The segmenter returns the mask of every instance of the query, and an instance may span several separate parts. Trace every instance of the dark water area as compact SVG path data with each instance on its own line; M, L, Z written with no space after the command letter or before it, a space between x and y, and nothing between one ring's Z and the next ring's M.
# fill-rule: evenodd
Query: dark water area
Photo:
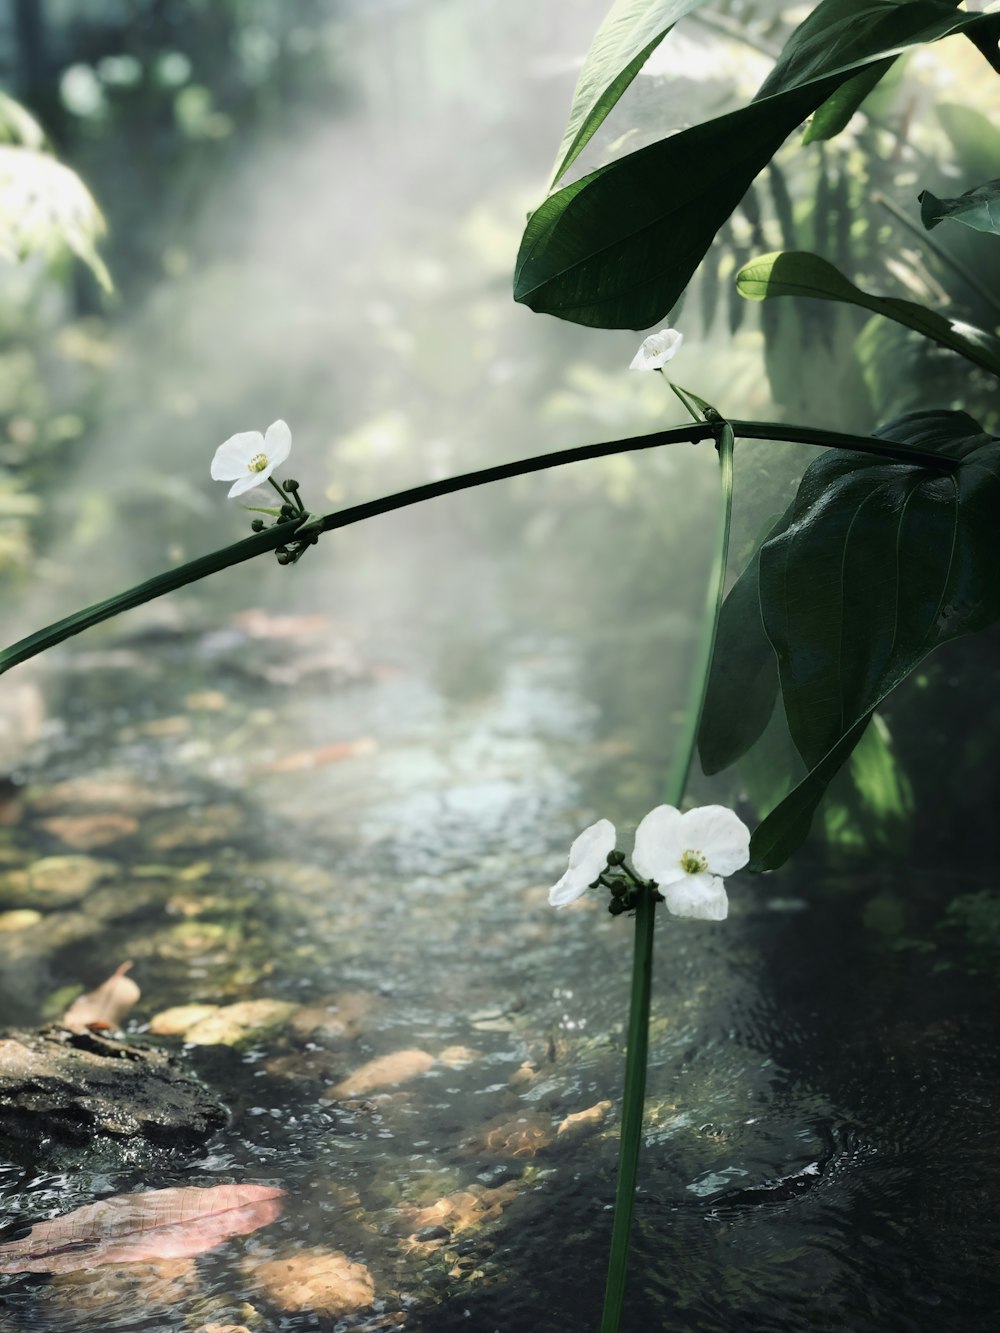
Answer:
M578 827L608 810L624 822L661 779L635 735L608 725L599 685L622 659L614 646L520 620L503 626L495 572L474 614L344 620L329 611L162 612L65 649L39 677L50 708L44 734L18 778L21 813L2 831L5 883L16 868L67 852L65 818L125 817L118 835L83 854L106 862L106 876L76 903L41 905L39 922L0 934L3 1025L35 1025L67 986L93 987L127 957L144 994L125 1025L129 1037L179 1051L231 1111L230 1124L197 1153L9 1155L0 1172L5 1240L20 1227L115 1194L251 1180L288 1191L281 1219L165 1274L137 1265L75 1274L2 1276L2 1330L195 1330L227 1323L256 1330L555 1330L596 1328L610 1227L632 926L591 904L553 913L544 899ZM819 842L777 875L731 879L729 921L658 921L647 1112L625 1329L985 1330L995 1325L1000 1155L995 957L974 912L992 882L984 875L833 861ZM148 1033L155 1016L173 1006L267 999L302 1008L348 992L359 999L359 1021L347 1034L297 1029L291 1017L230 1047ZM260 1278L271 1259L336 1250L369 1271L375 1302L343 1315L293 1308ZM417 1050L427 1058L398 1081L357 1096L324 1094L372 1058ZM568 1116L591 1110L585 1131L557 1133ZM946 911L958 890L967 915ZM670 621L660 650L679 638Z

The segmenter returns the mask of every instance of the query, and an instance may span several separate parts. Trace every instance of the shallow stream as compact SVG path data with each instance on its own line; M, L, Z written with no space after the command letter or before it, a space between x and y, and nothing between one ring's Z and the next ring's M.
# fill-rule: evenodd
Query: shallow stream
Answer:
M0 1170L5 1232L116 1193L250 1180L288 1191L280 1220L190 1261L1 1278L3 1332L212 1329L566 1330L596 1327L610 1221L632 926L591 903L557 914L544 901L574 833L598 812L621 819L663 779L631 730L610 725L600 683L625 667L612 641L509 616L502 565L429 574L450 607L458 580L479 590L455 612L385 605L355 619L255 605L214 616L211 601L130 618L65 650L37 675L48 717L8 803L2 845L8 911L23 907L10 876L41 858L71 855L101 863L95 883L73 901L35 902L40 917L0 934L4 1024L33 1026L130 959L143 996L125 1025L130 1038L180 1050L231 1111L231 1123L199 1154L4 1163ZM659 921L647 1118L626 1329L907 1330L989 1329L995 1308L1000 1146L995 1111L998 1065L994 987L972 934L948 926L935 877L868 870L826 872L809 852L794 867L764 879L734 876L727 923ZM165 1009L197 1003L224 1007L250 998L289 1002L279 1019L212 1045L149 1032ZM375 1298L343 1313L330 1295L303 1296L309 1271L335 1250L366 1269ZM324 1095L375 1056L400 1061L370 1090ZM262 1276L273 1258L306 1263L290 1289Z

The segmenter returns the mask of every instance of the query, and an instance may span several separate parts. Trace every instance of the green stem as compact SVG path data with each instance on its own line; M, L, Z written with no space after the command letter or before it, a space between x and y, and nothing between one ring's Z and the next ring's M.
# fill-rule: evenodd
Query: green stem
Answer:
M685 714L685 725L667 784L666 802L679 807L686 788L702 718L709 674L717 636L723 598L732 518L734 429L730 423L725 423L720 433L719 458L722 502L720 508L715 557L708 584L703 631L698 644L690 680L689 698Z
M649 888L639 893L636 907L633 963L617 1182L610 1254L600 1333L617 1333L623 1306L638 1160L640 1148L646 1077L653 941L656 903Z
M641 1139L647 1065L652 955L656 904L651 890L640 891L637 904L620 1144L612 1236L601 1328L601 1333L618 1333L624 1300L631 1229ZM725 422L718 437L722 497L714 561L709 580L706 611L691 678L686 720L667 783L666 802L679 807L684 795L701 720L723 596L732 515L734 428Z
M174 590L268 552L293 537L297 523L286 521L166 572L42 628L0 652L0 674L77 633ZM694 442L715 437L718 427L709 423L693 424L622 440L575 447L435 481L323 516L318 530L329 532L380 515L456 492L576 462L684 442ZM872 438L778 423L733 421L731 426L737 437L776 441L792 441L819 447L831 447L952 471L958 461L918 449Z

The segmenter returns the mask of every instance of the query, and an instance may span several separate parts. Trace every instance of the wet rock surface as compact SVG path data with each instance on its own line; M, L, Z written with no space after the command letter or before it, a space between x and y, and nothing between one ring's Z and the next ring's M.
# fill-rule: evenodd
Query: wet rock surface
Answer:
M182 1150L197 1147L227 1122L227 1110L175 1057L153 1048L134 1045L89 1032L73 1032L57 1025L34 1031L14 1031L0 1035L0 1142L13 1151L50 1151L53 1143L80 1149L93 1145L136 1144Z

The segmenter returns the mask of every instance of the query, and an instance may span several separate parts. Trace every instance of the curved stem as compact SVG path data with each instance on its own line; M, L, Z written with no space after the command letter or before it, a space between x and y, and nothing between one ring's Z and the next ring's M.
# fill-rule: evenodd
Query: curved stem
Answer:
M641 1139L647 1066L652 956L656 901L653 892L647 888L638 894L617 1181L611 1246L600 1333L618 1333L625 1294L628 1255ZM700 725L721 609L730 536L732 511L734 426L724 422L718 440L721 481L721 501L715 557L709 580L706 610L691 677L685 724L667 783L666 800L670 805L680 806L686 786Z
M575 447L431 482L317 518L315 531L332 531L389 512L468 489L577 462L684 442L693 443L716 436L718 426L708 423L692 423L685 426L626 439ZM166 572L42 628L0 652L0 674L77 633L134 607L278 547L294 535L298 521L287 521ZM951 471L957 466L957 461L928 452L872 438L778 423L734 421L730 424L736 437L802 443L817 447L832 447Z

